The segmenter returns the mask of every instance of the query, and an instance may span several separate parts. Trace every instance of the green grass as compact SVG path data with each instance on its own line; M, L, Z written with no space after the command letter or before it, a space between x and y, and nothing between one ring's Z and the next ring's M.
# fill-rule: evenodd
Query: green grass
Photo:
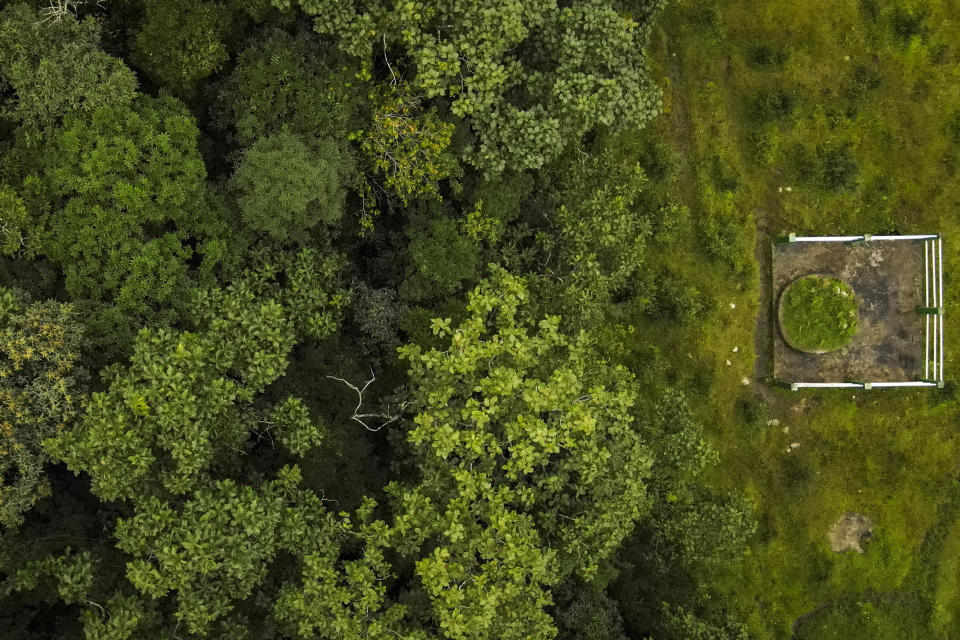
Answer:
M939 570L936 577L935 594L932 627L937 632L951 638L960 636L960 517L950 527L941 549L938 564Z
M839 279L821 276L806 276L790 284L782 295L779 319L785 340L794 348L810 352L824 352L838 349L848 344L856 333L859 303L851 287Z
M650 265L691 283L712 300L705 315L686 325L635 320L635 359L665 367L662 377L697 399L696 408L721 452L722 463L711 475L717 487L746 490L759 507L760 532L743 561L709 577L714 599L745 620L755 638L791 639L795 626L809 638L857 637L910 638L902 629L929 639L959 637L960 583L957 578L960 526L941 515L955 500L960 423L951 376L960 344L955 331L946 332L946 390L915 390L787 392L753 379L754 356L768 357L753 347L758 312L766 317L769 307L769 271L753 259L769 254L769 240L779 234L943 233L947 308L958 308L951 275L960 269L960 215L960 24L957 0L835 3L824 0L679 1L669 7L650 47L665 91L665 112L649 133L675 155L668 197L689 207L691 224L676 245L651 254ZM826 535L831 523L846 511L865 513L875 521L875 537L863 555L831 553ZM640 345L653 341L664 358L652 358ZM768 417L780 420L778 427L766 427Z
M923 606L907 596L894 594L880 598L863 598L826 607L800 622L794 635L795 640L849 640L853 638L869 638L873 640L926 640L925 623L921 615Z

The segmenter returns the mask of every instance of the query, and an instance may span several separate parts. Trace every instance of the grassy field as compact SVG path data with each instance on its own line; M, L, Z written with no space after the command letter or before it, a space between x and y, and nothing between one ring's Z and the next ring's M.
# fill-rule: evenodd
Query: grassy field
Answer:
M712 589L744 619L757 638L960 638L960 492L957 488L960 436L954 384L941 391L785 392L763 383L769 332L769 247L772 236L791 231L802 234L943 232L945 239L948 377L955 369L955 354L960 347L951 317L958 304L951 277L960 267L960 5L955 1L874 2L777 0L717 2L675 2L666 13L652 46L668 109L649 135L673 152L671 196L691 211L684 252L655 251L650 262L693 283L711 302L708 313L693 323L672 327L659 323L638 327L638 338L654 340L670 363L669 380L695 397L723 460L712 479L720 486L745 489L758 505L760 533L742 563L712 577ZM832 523L846 511L865 513L875 521L874 537L863 554L830 552L826 533Z

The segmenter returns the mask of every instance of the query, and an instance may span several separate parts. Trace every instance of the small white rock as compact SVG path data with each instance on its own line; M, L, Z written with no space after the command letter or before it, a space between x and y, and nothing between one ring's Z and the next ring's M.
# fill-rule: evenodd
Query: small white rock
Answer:
M731 309L735 309L736 308L736 304L731 302L729 305Z
M783 433L785 434L789 433L789 428L788 426L784 426L782 430Z
M731 366L731 364L732 364L730 360L729 359L725 361L725 362L727 366Z
M745 386L750 384L750 381L748 377L743 377L741 380L741 384Z
M784 189L788 192L792 192L792 187L788 186Z
M783 187L778 187L778 192L781 193L783 192Z
M800 443L798 442L794 442L789 446L793 449L800 447Z
M770 420L770 425L775 427L780 425L780 420L775 418Z
M734 346L732 349L733 354L734 353L737 353L739 351L739 347L738 346Z

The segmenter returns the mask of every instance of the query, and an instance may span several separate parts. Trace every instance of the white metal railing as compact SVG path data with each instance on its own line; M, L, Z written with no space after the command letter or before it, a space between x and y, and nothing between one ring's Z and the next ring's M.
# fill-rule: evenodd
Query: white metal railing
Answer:
M871 235L867 234L863 235L841 236L796 236L791 234L788 238L788 242L845 242L868 241L874 240L878 241L905 240L930 240L937 239L939 235L933 234L907 235Z
M882 382L795 382L790 384L799 388L869 388L904 387L924 387L937 386L937 382L919 381L886 381Z
M944 332L943 309L944 305L942 239L938 236L924 241L924 308L929 309L937 309L936 313L924 313L924 379L939 382L944 381Z

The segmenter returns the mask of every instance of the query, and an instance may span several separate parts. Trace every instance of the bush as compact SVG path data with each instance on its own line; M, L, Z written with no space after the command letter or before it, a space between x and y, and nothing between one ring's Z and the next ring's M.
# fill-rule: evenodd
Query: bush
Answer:
M951 141L956 144L960 145L960 107L953 114L951 119L948 122L947 128Z
M683 279L669 275L659 283L659 289L656 294L652 310L655 315L668 318L681 323L688 323L701 315L704 309L703 297L697 288L686 283Z
M788 52L784 50L776 49L766 44L752 45L748 50L747 55L747 62L749 66L756 68L778 68L783 66L788 57Z
M766 428L766 422L768 414L767 404L756 398L741 398L736 401L734 408L738 421L749 428L760 431Z
M646 176L654 183L665 182L674 174L678 160L675 153L665 144L652 140L645 140L638 154L638 161Z
M923 26L926 16L922 13L909 10L901 6L894 6L889 14L890 28L896 37L905 42L918 35L922 32Z
M764 123L787 117L793 112L795 105L793 96L784 89L778 89L762 90L753 97L749 104L749 115L754 122Z
M709 174L715 188L720 191L733 192L739 187L740 183L737 175L726 166L722 158L718 155L714 155L710 161Z
M669 203L660 207L655 216L652 236L654 243L661 247L665 247L677 242L684 230L688 229L690 212L687 207L673 203Z
M907 594L893 594L888 596L869 596L854 600L839 603L818 611L798 622L794 637L798 640L838 640L856 637L878 640L917 640L931 637L928 626L928 604Z
M741 225L731 218L721 220L712 219L705 223L703 234L704 247L709 255L726 263L735 268L742 263L741 248Z
M818 173L817 180L819 186L824 189L839 191L852 186L859 172L859 168L848 144L841 146L819 146L817 152Z
M880 87L882 83L882 76L876 71L864 65L857 65L853 70L850 76L849 83L845 90L845 94L848 99L852 101L857 101L863 99L867 93Z

